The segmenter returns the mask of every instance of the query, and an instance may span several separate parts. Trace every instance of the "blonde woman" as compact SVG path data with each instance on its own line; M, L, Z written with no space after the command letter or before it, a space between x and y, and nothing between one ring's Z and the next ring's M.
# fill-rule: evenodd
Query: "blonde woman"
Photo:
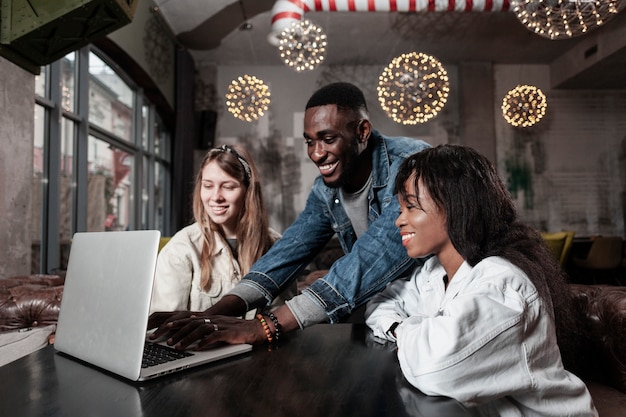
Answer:
M268 218L263 201L258 172L250 155L245 149L234 145L224 145L209 151L204 158L196 177L193 200L194 223L178 231L159 253L150 312L167 312L184 310L203 311L212 306L234 287L249 270L252 264L265 253L280 236L268 226ZM287 290L282 296L287 297L296 293ZM254 317L255 312L251 311L246 317ZM274 302L282 302L281 297Z

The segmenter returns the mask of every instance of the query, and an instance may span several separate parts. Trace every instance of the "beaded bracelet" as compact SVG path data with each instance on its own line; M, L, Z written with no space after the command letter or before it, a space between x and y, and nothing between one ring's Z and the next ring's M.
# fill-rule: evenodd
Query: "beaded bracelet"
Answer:
M269 312L268 316L272 321L274 325L275 329L274 339L277 341L278 341L280 333L280 325L276 316L271 312Z
M268 342L270 343L274 340L273 339L269 325L261 314L257 314L256 317L260 322L262 326L264 331L265 331Z

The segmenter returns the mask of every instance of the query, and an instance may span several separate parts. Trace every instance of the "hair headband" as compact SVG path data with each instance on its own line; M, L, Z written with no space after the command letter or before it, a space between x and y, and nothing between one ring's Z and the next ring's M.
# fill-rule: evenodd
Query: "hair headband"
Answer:
M238 160L244 169L246 176L247 181L250 182L251 180L251 170L250 166L246 160L234 149L227 145L225 144L216 149L222 152L228 152L235 156Z

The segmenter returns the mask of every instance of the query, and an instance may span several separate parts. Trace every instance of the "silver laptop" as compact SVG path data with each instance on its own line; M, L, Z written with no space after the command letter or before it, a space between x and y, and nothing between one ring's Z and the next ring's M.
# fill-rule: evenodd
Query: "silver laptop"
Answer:
M160 231L145 231L95 232L76 233L73 237L54 346L59 351L134 381L142 381L198 365L215 361L250 351L253 347L247 344L231 345L221 345L205 351L185 351L181 358L147 367L144 358L144 346L152 343L146 341L148 316L157 257ZM161 347L171 348L162 343Z

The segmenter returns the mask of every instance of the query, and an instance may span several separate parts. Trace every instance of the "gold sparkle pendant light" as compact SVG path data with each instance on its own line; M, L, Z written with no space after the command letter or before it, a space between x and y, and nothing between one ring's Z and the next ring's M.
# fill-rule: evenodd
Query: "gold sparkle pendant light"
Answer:
M547 107L547 100L545 95L539 88L529 85L518 85L507 93L503 99L501 108L504 119L510 124L515 127L529 127L534 125L542 119L546 113Z
M282 61L289 67L294 69L299 72L314 69L324 61L327 43L327 39L321 28L310 21L306 19L302 21L295 22L289 27L282 31L279 38L278 50Z
M541 36L554 40L571 38L585 34L611 20L626 4L626 0L511 0L511 6L520 22L530 30Z
M233 116L243 121L250 122L257 120L265 114L269 107L271 94L268 86L261 80L254 76L245 74L232 81L225 96L227 109Z
M413 52L400 55L393 59L380 75L377 90L379 102L382 108L391 119L398 123L406 125L414 125L420 123L424 123L433 118L441 111L447 101L450 89L448 75L442 64L435 57L422 53Z

